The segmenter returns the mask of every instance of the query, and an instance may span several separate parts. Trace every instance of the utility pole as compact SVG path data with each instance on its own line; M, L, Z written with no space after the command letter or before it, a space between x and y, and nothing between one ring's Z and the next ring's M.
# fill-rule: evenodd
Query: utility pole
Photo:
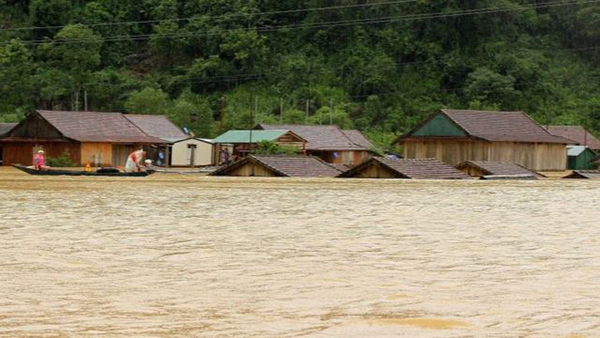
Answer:
M330 120L329 125L332 125L332 121L333 107L333 99L330 99Z
M88 110L88 104L87 91L85 88L84 93L84 111L87 112Z
M310 100L307 99L306 104L306 113L305 124L308 124L309 112L309 104Z
M284 123L283 122L283 98L280 98L280 124Z

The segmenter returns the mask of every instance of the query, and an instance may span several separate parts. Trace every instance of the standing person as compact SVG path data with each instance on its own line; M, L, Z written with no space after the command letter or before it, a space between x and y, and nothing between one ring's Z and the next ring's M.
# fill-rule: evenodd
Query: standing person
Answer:
M44 167L45 169L45 161L44 152L43 150L39 150L34 156L33 161L34 166L36 170L42 170Z
M228 165L230 156L229 151L225 148L220 151L220 165Z
M125 172L137 172L141 171L141 167L140 163L147 153L141 149L131 153L128 157L127 160L125 167Z

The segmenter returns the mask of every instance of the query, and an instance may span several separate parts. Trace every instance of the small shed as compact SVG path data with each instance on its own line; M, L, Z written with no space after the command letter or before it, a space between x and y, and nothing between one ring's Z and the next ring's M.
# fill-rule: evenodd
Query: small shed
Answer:
M600 171L598 170L575 170L569 175L562 178L569 179L585 179L600 180Z
M339 175L338 177L349 178L375 178L398 179L470 179L470 177L457 169L436 159L412 159L408 160L402 159L395 160L378 157L374 157L351 169Z
M593 161L599 155L587 146L567 146L568 164L568 169L573 170L590 170L596 167Z
M252 150L256 149L258 143L264 141L270 141L282 146L296 148L299 153L304 153L306 149L306 140L290 130L230 130L213 139L215 146L215 154L219 154L222 149L227 149L233 157L246 157Z
M187 167L206 166L214 164L214 145L210 140L198 138L190 137L178 140L171 140L170 146L171 160L170 165L176 167Z
M16 123L0 123L0 137L4 136L6 134L13 128L18 124ZM0 165L2 165L3 157L3 147L1 143L0 144Z
M542 176L539 174L512 162L473 161L465 161L457 166L457 169L472 177L479 177L494 176L508 178L536 179Z
M210 176L244 176L249 177L253 176L260 177L334 177L340 174L340 170L316 157L308 156L255 155L249 155L243 159L227 166L221 168L211 173Z

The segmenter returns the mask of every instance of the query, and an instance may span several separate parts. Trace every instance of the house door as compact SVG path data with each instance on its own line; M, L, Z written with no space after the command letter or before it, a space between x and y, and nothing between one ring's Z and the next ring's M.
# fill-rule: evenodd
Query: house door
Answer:
M134 146L132 145L113 145L112 148L112 165L115 166L125 166L128 157L134 150Z

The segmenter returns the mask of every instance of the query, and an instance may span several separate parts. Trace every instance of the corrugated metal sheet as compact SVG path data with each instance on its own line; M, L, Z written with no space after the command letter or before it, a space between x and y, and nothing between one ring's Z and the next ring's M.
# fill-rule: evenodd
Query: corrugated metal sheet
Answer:
M261 141L275 141L280 137L286 134L289 130L231 130L213 139L213 143L230 144L253 143L257 143Z
M242 160L234 163L228 166L211 173L212 176L225 176L239 168L247 164L252 163L262 166L278 174L278 176L291 177L334 177L340 174L340 170L316 157L308 156L295 156L267 155L263 156L259 155L250 155Z

